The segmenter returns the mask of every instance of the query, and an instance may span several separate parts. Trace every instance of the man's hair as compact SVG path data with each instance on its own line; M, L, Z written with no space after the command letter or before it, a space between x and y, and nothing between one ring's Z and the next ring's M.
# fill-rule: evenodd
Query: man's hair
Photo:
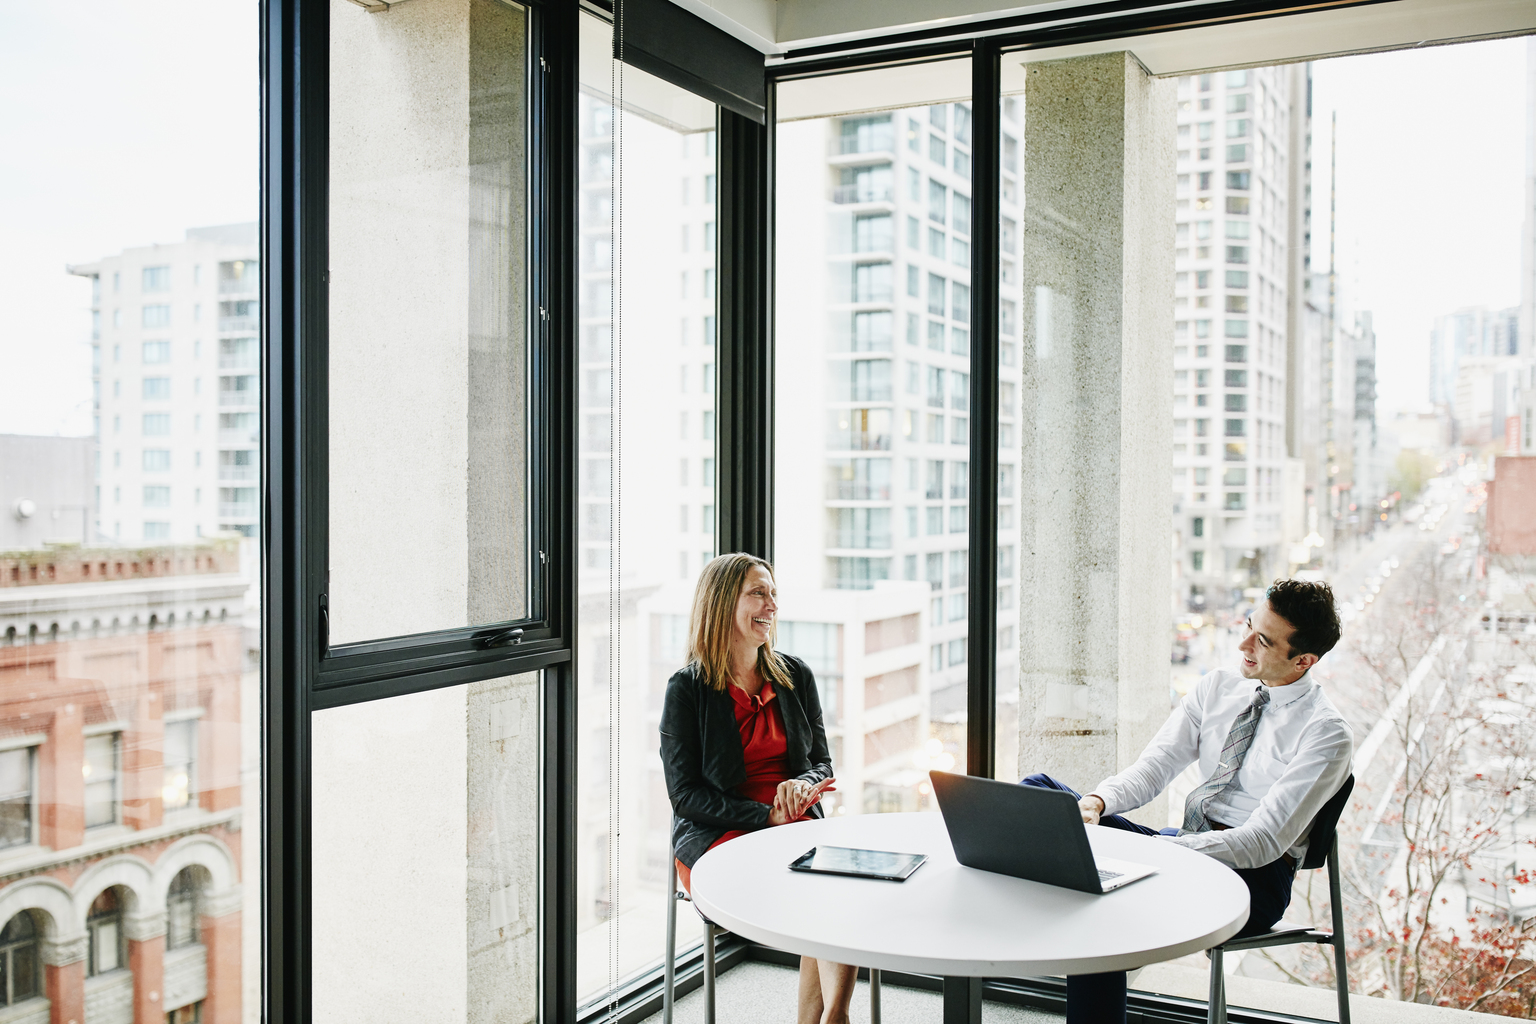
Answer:
M1289 657L1294 658L1301 654L1314 654L1320 658L1331 650L1341 637L1341 628L1331 587L1326 582L1310 582L1293 579L1281 579L1274 582L1267 591L1266 598L1271 610L1293 626L1294 631L1289 639Z

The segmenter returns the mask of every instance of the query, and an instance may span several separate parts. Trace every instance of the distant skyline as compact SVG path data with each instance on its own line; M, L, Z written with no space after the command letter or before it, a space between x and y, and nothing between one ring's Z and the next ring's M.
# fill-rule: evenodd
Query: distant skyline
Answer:
M1525 39L1509 39L1331 59L1314 63L1312 264L1315 272L1328 269L1328 203L1331 115L1338 113L1338 280L1353 309L1372 311L1377 338L1378 416L1383 422L1396 411L1428 406L1429 337L1434 317L1468 305L1502 309L1519 304L1519 241L1523 217L1526 107Z
M258 29L256 0L163 0L131 6L88 0L64 6L0 0L0 93L9 116L0 126L0 216L9 243L0 252L0 379L27 381L0 402L0 433L90 434L89 287L64 269L134 246L181 240L186 228L256 219L258 195ZM1318 61L1314 66L1313 267L1326 271L1330 115L1339 112L1339 274L1353 308L1373 311L1379 342L1380 414L1427 404L1429 332L1434 316L1468 305L1517 306L1525 140L1525 40L1512 39Z

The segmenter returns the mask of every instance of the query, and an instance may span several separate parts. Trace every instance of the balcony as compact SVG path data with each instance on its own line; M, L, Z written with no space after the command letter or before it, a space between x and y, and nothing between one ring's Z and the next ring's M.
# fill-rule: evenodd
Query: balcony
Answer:
M247 389L243 390L220 390L219 395L219 406L224 407L251 407L257 405L259 401L259 391L255 389Z
M219 502L218 507L218 516L222 519L255 519L258 514L258 504L254 502Z
M252 481L259 479L259 467L252 465L227 465L219 467L218 481L222 483L227 482Z
M835 186L833 190L833 203L843 205L849 204L888 203L893 202L894 187L890 186L863 186L855 184Z

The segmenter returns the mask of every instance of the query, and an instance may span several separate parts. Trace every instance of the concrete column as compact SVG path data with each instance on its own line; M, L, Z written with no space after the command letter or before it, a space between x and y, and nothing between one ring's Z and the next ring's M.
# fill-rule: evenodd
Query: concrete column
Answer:
M68 849L83 842L84 828L83 812L84 784L81 768L83 763L83 718L78 704L67 704L54 713L47 731L47 742L41 745L38 756L40 793L39 804L39 841L42 846L56 850Z
M240 1024L242 1017L242 990L241 913L239 909L216 916L204 915L200 921L200 938L206 949L207 990L204 1002L202 1018L203 1024Z
M82 935L66 940L44 940L41 944L41 954L44 964L44 993L50 1002L50 1024L83 1024L85 1017L84 989L87 946L87 938Z
M1134 760L1169 712L1170 549L1175 99L1175 82L1154 80L1132 55L1123 52L1031 64L1026 81L1024 204L1021 498L1019 775L1043 770L1084 791ZM1142 811L1148 823L1165 824L1162 800Z

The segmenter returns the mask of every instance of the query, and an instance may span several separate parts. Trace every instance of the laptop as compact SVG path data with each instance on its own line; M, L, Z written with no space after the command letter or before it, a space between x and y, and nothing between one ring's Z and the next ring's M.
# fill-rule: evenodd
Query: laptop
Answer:
M1156 872L1155 867L1105 858L1095 859L1077 801L1068 793L934 770L929 774L957 860L966 866L1095 894L1107 893Z

